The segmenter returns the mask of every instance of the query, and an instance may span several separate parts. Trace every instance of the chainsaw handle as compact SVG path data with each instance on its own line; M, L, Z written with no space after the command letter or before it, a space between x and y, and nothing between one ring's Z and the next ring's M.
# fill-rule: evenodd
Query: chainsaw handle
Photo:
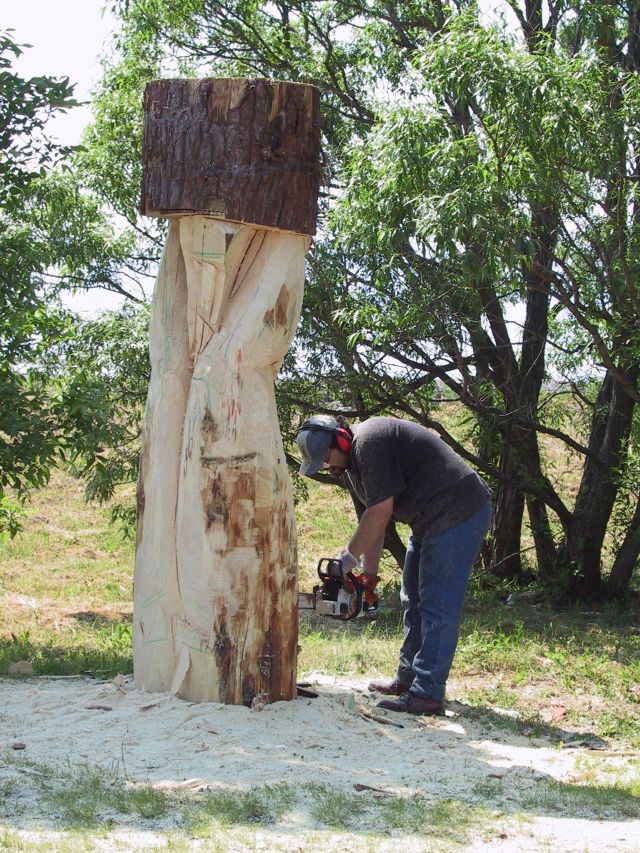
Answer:
M342 581L344 577L342 560L339 558L328 558L324 557L319 559L317 570L318 575L321 580L324 580L329 578ZM325 563L328 569L324 572L322 568Z

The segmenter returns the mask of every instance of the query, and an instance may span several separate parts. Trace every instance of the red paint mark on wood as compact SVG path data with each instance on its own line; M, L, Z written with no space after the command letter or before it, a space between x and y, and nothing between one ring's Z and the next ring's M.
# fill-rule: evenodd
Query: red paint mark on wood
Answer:
M238 350L236 357L236 382L239 387L241 383L241 369L243 354L241 346Z

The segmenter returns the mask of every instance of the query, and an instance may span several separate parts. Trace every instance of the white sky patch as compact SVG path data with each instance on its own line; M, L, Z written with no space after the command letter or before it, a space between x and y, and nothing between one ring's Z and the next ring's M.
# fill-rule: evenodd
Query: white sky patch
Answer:
M89 102L92 89L98 84L102 73L100 57L108 48L110 36L117 28L117 22L106 6L106 0L24 0L20 3L14 1L10 8L4 9L2 27L13 31L12 38L20 45L32 45L23 49L23 53L12 65L14 71L24 78L40 76L67 77L74 88L74 97L84 105L54 115L46 126L47 134L61 144L76 145L80 143L83 132L92 119ZM85 315L95 315L105 310L117 308L123 301L122 297L104 290L93 289L76 295L63 294L63 302L71 309Z
M15 1L3 11L3 28L15 30L11 35L18 44L31 44L31 48L24 48L22 56L14 64L15 71L25 78L37 76L69 77L71 84L75 86L74 95L78 101L88 101L91 90L101 76L99 57L116 22L105 7L105 0L25 0L19 3ZM92 117L88 104L54 117L47 127L56 140L65 144L78 144L84 129Z

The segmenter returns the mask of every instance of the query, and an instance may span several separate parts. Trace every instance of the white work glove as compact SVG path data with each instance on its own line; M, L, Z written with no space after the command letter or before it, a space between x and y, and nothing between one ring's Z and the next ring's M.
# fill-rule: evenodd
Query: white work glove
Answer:
M340 554L339 558L342 562L342 566L343 574L346 574L351 571L358 566L358 561L354 555L350 552L348 548L344 548Z

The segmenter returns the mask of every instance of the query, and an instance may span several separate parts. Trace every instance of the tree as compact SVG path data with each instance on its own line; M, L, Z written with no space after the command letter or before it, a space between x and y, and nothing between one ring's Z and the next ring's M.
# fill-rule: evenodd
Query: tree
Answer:
M0 530L14 535L20 527L20 511L31 489L42 486L48 479L50 466L69 442L65 430L66 413L61 410L58 386L64 349L75 333L77 319L62 305L59 296L61 289L100 286L126 294L122 270L134 252L130 234L116 231L109 223L96 199L81 189L71 168L74 149L56 144L45 131L48 120L57 112L68 110L76 104L67 78L34 77L26 81L10 69L22 49L8 33L0 33L0 318ZM87 390L77 389L76 404Z
M149 355L149 305L126 302L120 309L102 312L98 317L77 322L73 337L66 341L61 353L64 369L58 384L56 411L65 440L65 459L76 475L85 481L87 499L110 504L112 522L120 522L124 535L131 536L135 530L135 501L119 494L118 487L136 482L138 474L141 429L150 374Z
M55 353L54 342L63 340L69 331L69 317L54 299L43 291L42 277L52 261L49 248L34 232L32 217L35 187L47 168L69 153L46 138L42 132L48 118L58 110L64 110L74 105L68 79L41 77L24 80L10 70L12 60L22 52L8 32L0 32L0 230L0 529L15 533L19 526L19 510L30 488L44 484L59 440L57 425L46 399L47 378Z

